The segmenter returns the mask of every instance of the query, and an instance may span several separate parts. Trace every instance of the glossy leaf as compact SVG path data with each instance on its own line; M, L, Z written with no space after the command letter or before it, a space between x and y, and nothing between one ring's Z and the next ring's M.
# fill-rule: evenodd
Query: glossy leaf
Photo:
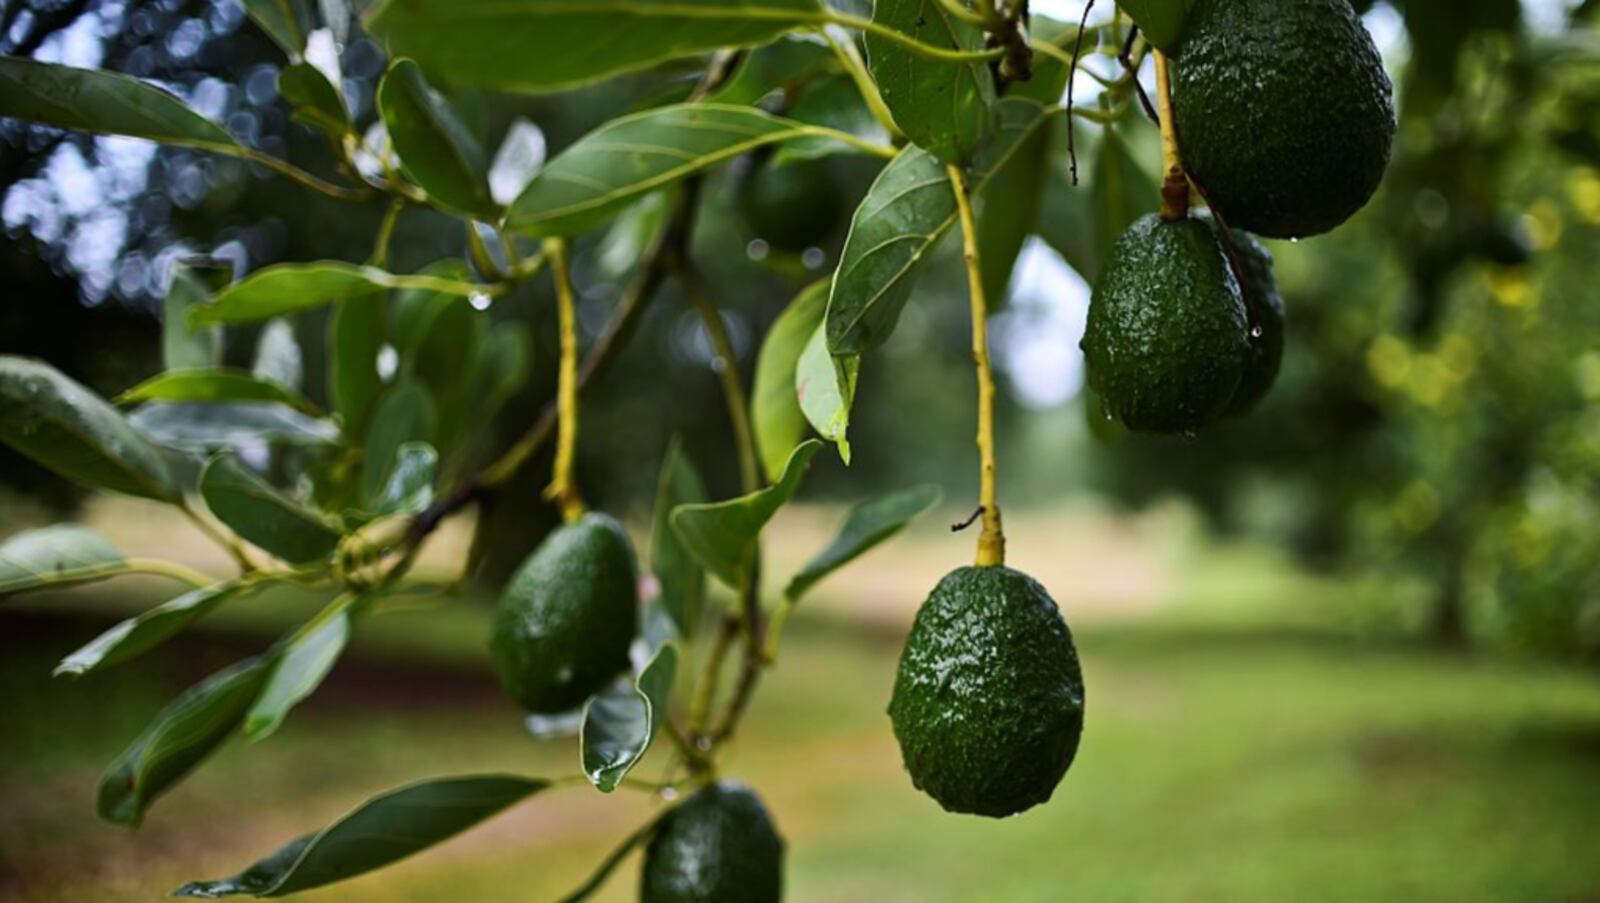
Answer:
M196 589L115 625L63 659L54 670L55 675L81 676L131 659L161 644L216 608L222 603L245 592L245 588L237 581L224 581L210 586Z
M348 641L350 632L350 617L347 611L340 610L312 629L294 637L276 658L276 664L244 721L244 734L252 741L262 740L276 731L292 708L315 691L340 657Z
M450 82L506 89L537 91L568 87L647 67L663 61L728 47L761 45L795 26L820 20L817 0L634 0L624 3L571 2L567 0L385 0L368 20L371 32L387 41L392 55L413 57L426 68Z
M56 473L87 486L165 501L175 500L180 494L178 485L158 450L113 407L88 389L41 361L0 355L0 441Z
M13 56L0 56L0 115L78 131L139 137L171 145L187 146L236 155L245 153L224 128L193 110L166 91L135 78L114 72L77 68Z
M399 447L392 468L374 506L374 513L379 515L396 514L419 514L433 502L438 455L434 448L426 442L408 442Z
M791 601L799 598L824 577L895 535L912 520L935 507L942 500L942 492L937 486L925 485L892 493L860 503L851 509L838 533L828 547L808 562L790 581L784 595Z
M101 536L81 526L62 524L17 533L0 544L0 597L31 590L62 587L108 578L127 572L127 562L123 554Z
M390 67L378 87L377 105L406 175L438 202L486 221L498 219L499 210L490 193L488 182L488 161L480 143L473 137L443 97L428 84L419 66L410 59L397 59Z
M614 120L583 137L547 164L508 210L507 226L530 235L563 236L584 232L600 224L642 196L752 150L808 134L806 126L750 108L713 104L683 104L655 109Z
M671 523L684 545L707 570L730 587L738 588L747 574L753 550L764 526L781 508L792 500L804 475L821 444L816 440L809 440L794 449L780 479L772 485L756 492L722 502L679 505L671 514Z
M280 403L314 417L323 413L318 407L299 393L277 382L257 376L247 371L224 369L173 370L152 378L123 393L117 400L121 404L134 404L146 402L176 402L199 403L249 402Z
M825 325L819 324L796 364L795 379L796 394L802 413L819 435L836 444L843 461L848 465L851 455L848 434L851 413L860 366L860 355L833 356L828 352Z
M1141 216L1159 209L1160 197L1158 185L1137 163L1115 127L1104 130L1096 152L1090 187L1093 203L1095 224L1093 233L1096 261L1107 260L1112 248L1131 224ZM1095 274L1087 278L1098 277L1098 264Z
M321 261L308 264L280 264L263 268L218 294L211 305L199 308L190 314L191 322L196 324L219 323L229 324L255 322L311 309L377 290L415 286L415 280L372 267L336 261ZM470 284L441 281L427 283L430 288L463 296L471 295L480 288Z
M231 878L188 883L174 891L174 896L212 898L241 894L269 897L283 896L338 882L391 864L452 837L551 785L549 781L502 775L449 777L419 782L374 797L328 827L299 838Z
M427 389L434 403L435 420L428 438L448 454L470 422L480 399L467 394L487 331L485 317L462 298L431 290L416 289L399 292L394 303L392 341L399 354L401 377L413 379ZM465 261L454 259L433 264L422 271L428 275L446 279L466 279L468 273Z
M1118 0L1118 5L1140 28L1148 40L1158 48L1168 53L1176 52L1188 11L1194 0Z
M336 306L327 326L328 358L328 388L330 401L340 418L343 431L347 437L358 439L364 435L374 406L384 386L378 371L378 360L387 336L389 293L381 291L354 295Z
M281 404L195 404L155 403L144 406L130 415L129 421L153 441L165 447L183 451L201 453L263 443L304 446L337 444L339 437L338 427L331 422L310 417Z
M354 131L342 92L319 68L307 62L298 62L285 67L279 74L277 84L279 93L294 106L292 118L336 140L340 140Z
M246 660L215 674L186 691L158 714L148 728L120 755L100 781L96 810L103 819L119 824L136 826L155 799L172 787L230 736L238 727L258 693L268 673L269 661L257 658Z
M915 144L945 163L966 164L985 141L992 127L991 106L995 99L994 79L987 62L955 62L933 59L909 50L904 46L868 31L864 38L869 69L898 127ZM984 32L976 26L955 19L939 0L874 0L873 20L928 45L951 50L971 51L984 49Z
M292 59L299 59L304 50L306 41L303 23L309 20L300 0L242 0L248 16Z
M222 289L232 280L232 267L228 264L203 258L190 258L175 262L163 304L162 333L163 365L168 370L216 368L220 363L222 355L222 337L220 329L213 327L194 328L188 321L188 311L209 302L213 293Z
M1047 106L1062 103L1071 73L1065 62L1036 51L1032 59L1033 75L1028 81L1014 83L1009 86L1005 95L1009 98L1026 98ZM1035 43L1044 42L1063 48L1070 54L1077 31L1077 23L1068 24L1034 12L1029 19L1029 36ZM1094 51L1099 32L1085 35L1082 50L1085 56Z
M821 77L811 82L786 111L787 118L797 122L829 128L880 144L889 144L889 139L883 128L865 104L854 81L848 75L836 74ZM859 153L859 149L837 139L822 134L791 139L780 145L768 165L773 167L845 153Z
M822 322L827 308L829 281L821 280L803 290L776 320L768 332L757 359L751 396L751 418L761 459L769 480L777 480L791 452L804 436L807 421L800 407L796 384L796 369L802 353Z
M472 401L477 417L486 420L491 417L523 387L530 373L532 358L532 337L527 326L519 322L502 322L494 325L485 338L474 362L467 390L467 398Z
M580 737L581 758L584 772L597 789L607 793L612 792L648 749L666 712L666 703L676 676L678 649L674 643L667 643L658 649L632 683L619 683L596 694L585 704Z
M211 512L237 535L265 551L292 564L306 564L330 558L342 534L319 515L284 494L230 456L219 456L208 462L199 479L199 491Z
M813 35L793 34L781 38L746 54L732 77L724 84L706 96L705 100L716 103L738 105L752 105L772 94L833 64L834 56L827 44Z
M659 584L661 605L671 616L680 634L687 637L695 635L705 595L705 571L672 528L670 518L674 509L681 505L704 503L707 499L706 490L699 474L683 451L681 442L675 437L669 445L663 461L655 503L651 545L651 570Z
M390 388L378 405L364 445L361 482L363 499L375 499L383 491L402 447L411 442L431 442L437 419L436 407L427 390L414 381L402 380Z
M977 217L979 257L986 297L991 310L997 311L1003 306L1016 262L1026 241L1038 224L1044 196L1041 186L1046 183L1053 162L1053 130L1039 127L1024 140L1006 163L991 174L983 191Z

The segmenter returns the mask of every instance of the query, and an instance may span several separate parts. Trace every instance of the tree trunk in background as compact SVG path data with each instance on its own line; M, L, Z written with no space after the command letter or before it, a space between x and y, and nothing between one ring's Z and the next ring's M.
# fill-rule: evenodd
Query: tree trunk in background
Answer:
M1452 553L1448 558L1433 604L1431 615L1431 638L1440 648L1458 649L1465 648L1468 644L1464 591L1463 567L1464 563L1459 555Z

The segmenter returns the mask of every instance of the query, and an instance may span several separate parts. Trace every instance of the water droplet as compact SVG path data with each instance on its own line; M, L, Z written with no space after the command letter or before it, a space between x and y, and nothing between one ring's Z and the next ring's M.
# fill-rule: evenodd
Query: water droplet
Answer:
M470 295L469 302L474 309L480 311L485 311L491 306L492 300L489 295L481 292L475 292Z
M1258 339L1262 337L1264 332L1261 326L1257 325L1251 328L1250 333L1250 337Z
M761 239L752 239L747 246L747 254L750 259L756 261L764 260L770 252L770 248L767 242Z
M661 798L666 801L674 801L679 798L679 793L676 788L670 787L663 787L660 791Z

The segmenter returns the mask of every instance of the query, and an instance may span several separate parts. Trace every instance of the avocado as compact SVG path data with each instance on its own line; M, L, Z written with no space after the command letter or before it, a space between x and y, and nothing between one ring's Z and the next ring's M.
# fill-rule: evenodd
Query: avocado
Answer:
M646 851L639 896L642 903L775 903L781 899L784 844L757 795L745 785L720 780L703 788L663 817Z
M1084 719L1084 685L1071 634L1055 602L1034 579L1005 566L960 567L941 581L920 608L903 653L888 712L912 783L949 811L994 817L1010 816L1047 801L1076 756Z
M1173 58L1173 106L1184 168L1230 226L1277 239L1322 234L1340 225L1370 200L1382 179L1389 160L1396 127L1392 85L1370 35L1347 0L1195 0Z
M738 199L740 212L750 231L777 250L799 252L827 241L842 216L841 193L826 160L807 160L775 166L770 163L760 163L751 167L739 182Z
M637 631L637 572L634 552L621 526L612 517L592 512L553 531L522 564L500 598L492 626L491 657L503 687L515 701L530 712L550 714L573 710L629 665L629 647Z
M1227 407L1240 384L1251 353L1246 312L1240 287L1215 230L1209 223L1193 219L1167 221L1152 213L1134 222L1112 248L1093 293L1083 345L1090 386L1100 396L1106 410L1134 431L1169 433L1192 432L1215 420Z
M1252 236L1234 228L1230 233L1238 277L1249 323L1249 352L1242 378L1225 413L1230 416L1239 416L1249 412L1264 398L1276 381L1284 352L1286 321L1286 306L1275 279L1272 254Z

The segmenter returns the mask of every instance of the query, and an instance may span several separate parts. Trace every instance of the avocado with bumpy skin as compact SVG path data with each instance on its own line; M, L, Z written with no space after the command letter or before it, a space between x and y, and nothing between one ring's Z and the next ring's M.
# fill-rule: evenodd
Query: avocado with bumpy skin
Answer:
M1055 603L1041 585L1021 572L1002 566L963 567L944 577L920 608L903 653L888 712L912 783L949 811L995 817L1011 816L1047 801L1075 758L1083 726L1084 696L1082 676L1071 634Z
M1190 11L1172 63L1174 114L1185 170L1230 226L1273 238L1295 238L1325 233L1343 223L1370 200L1384 176L1396 130L1393 89L1375 45L1348 0L1196 0Z
M759 163L747 171L740 181L738 195L739 209L746 224L754 235L780 251L800 252L826 241L841 219L840 191L826 160L807 160L774 166L769 162Z
M782 864L784 845L761 801L747 786L721 780L702 789L663 817L646 851L640 890L641 903L776 903L782 898Z
M609 516L590 512L578 520L555 529L526 560L508 584L499 602L492 627L491 658L503 687L515 701L530 712L548 714L571 711L629 666L629 647L637 629L637 570L633 548L619 523Z
M1167 221L1152 213L1136 221L1114 245L1093 293L1082 347L1086 355L1089 382L1108 412L1134 431L1187 434L1211 423L1227 408L1241 382L1251 353L1246 313L1238 280L1231 270L1223 246L1211 224L1193 219Z
M1238 265L1237 272L1250 325L1249 338L1250 349L1243 375L1226 412L1231 417L1248 413L1264 398L1276 381L1284 352L1286 321L1286 307L1274 276L1272 254L1252 236L1235 228L1229 232Z

